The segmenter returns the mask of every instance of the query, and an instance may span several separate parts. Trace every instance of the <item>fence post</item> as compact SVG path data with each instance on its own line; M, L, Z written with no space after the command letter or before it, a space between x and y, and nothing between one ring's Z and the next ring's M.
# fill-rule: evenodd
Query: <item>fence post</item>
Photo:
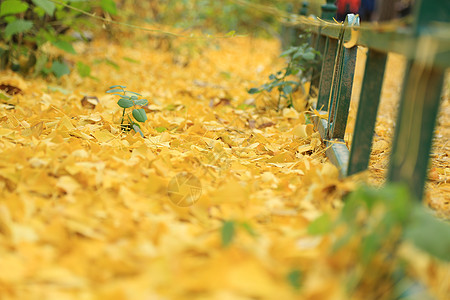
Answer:
M355 126L351 148L347 175L351 175L368 169L376 120L381 93L385 69L387 58L387 54L370 49L368 51L364 74Z
M336 13L337 9L336 5L334 4L334 0L327 0L327 3L321 6L322 11L321 18L325 20L333 20ZM316 41L315 49L322 54L322 58L326 49L325 49L327 38L321 35L320 30L317 36ZM311 87L310 91L313 91L312 87L319 88L320 80L320 75L322 71L322 68L324 64L324 59L322 59L321 67L317 71L313 71L311 79ZM311 96L315 96L317 95L312 95L310 92Z
M301 10L300 11L300 15L305 16L307 16L308 10L309 5L307 1L303 1Z
M283 51L287 49L292 46L295 41L296 37L296 29L289 25L283 25L281 29L281 47ZM286 8L286 12L290 14L294 13L293 12L293 7L292 3L288 3Z
M337 6L333 3L335 3L335 0L326 0L327 3L321 6L322 11L321 18L325 20L333 20L334 16L335 17L337 10Z
M334 68L333 81L333 85L328 106L328 126L327 139L344 139L345 131L347 123L349 109L352 91L355 66L356 62L357 48L356 46L349 48L344 47L343 42L345 41L341 40L338 47L336 60ZM359 26L359 17L354 15L347 15L345 22L345 26ZM344 27L341 32L342 36L344 33Z
M450 22L450 2L438 0L416 0L415 5L415 20L414 27L415 35L418 41L416 49L415 59L408 62L406 70L393 145L388 174L388 180L392 182L399 182L407 184L415 197L419 200L422 198L427 174L429 155L431 149L433 133L439 107L445 70L433 64L438 46L437 42L426 36L432 22Z

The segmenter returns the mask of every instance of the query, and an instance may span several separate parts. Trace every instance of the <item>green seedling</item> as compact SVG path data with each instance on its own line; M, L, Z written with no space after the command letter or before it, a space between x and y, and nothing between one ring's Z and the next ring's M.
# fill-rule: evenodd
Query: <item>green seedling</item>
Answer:
M285 99L287 107L293 107L293 99L292 94L299 89L302 89L305 95L305 90L303 86L304 82L308 81L308 71L318 66L320 55L314 48L310 47L308 43L305 43L299 46L292 47L282 53L280 56L287 58L287 66L275 73L270 75L268 82L258 87L249 89L248 94L255 94L263 92L270 92L274 89L278 89L278 99L277 110L282 110L282 100Z
M121 130L125 131L129 131L132 129L137 132L143 137L145 136L142 131L138 122L144 123L148 119L144 109L141 107L148 104L148 100L140 98L142 95L138 93L125 90L126 86L120 85L112 85L106 93L112 94L120 97L117 103L123 110L121 121ZM133 108L131 114L125 110L130 108ZM125 120L127 120L129 124L124 124Z

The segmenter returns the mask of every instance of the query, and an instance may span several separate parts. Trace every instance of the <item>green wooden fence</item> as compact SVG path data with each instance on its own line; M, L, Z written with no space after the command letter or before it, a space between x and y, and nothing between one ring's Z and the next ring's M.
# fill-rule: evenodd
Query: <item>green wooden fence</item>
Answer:
M395 132L388 173L387 181L406 183L418 200L422 198L426 179L433 134L440 102L445 70L450 67L450 1L434 0L415 0L413 19L408 26L394 26L392 22L389 26L359 25L359 19L355 16L349 15L344 25L338 25L332 20L336 10L333 0L327 0L327 4L323 5L321 18L314 22L305 18L297 27L312 33L312 44L322 55L320 76L312 76L311 84L318 92L316 107L326 118L315 118L315 123L328 148L327 156L339 169L342 177L360 172L368 168L375 125L388 53L391 52L403 55L408 59L404 78L399 78L403 84L398 117L395 123ZM343 140L346 128L352 90L356 58L357 46L367 46L368 51L351 149L349 150Z

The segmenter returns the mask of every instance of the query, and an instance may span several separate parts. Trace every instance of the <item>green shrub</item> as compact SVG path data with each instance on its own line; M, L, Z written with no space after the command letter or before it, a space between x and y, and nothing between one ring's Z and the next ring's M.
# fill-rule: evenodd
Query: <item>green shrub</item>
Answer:
M76 8L86 11L91 11L95 9L100 9L105 13L116 14L116 8L114 0L87 1L81 0L6 0L0 3L0 32L2 32L0 42L0 69L10 68L25 75L30 74L32 70L35 75L47 75L52 73L58 78L70 72L69 67L62 57L52 57L42 49L44 45L50 44L71 54L76 54L72 44L74 38L68 33L79 31L90 23L81 12L68 8L63 4L68 4Z

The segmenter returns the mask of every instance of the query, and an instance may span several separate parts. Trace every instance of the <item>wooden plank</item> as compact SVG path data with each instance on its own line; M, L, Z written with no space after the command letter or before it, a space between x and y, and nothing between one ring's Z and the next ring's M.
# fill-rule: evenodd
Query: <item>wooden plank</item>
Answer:
M422 199L425 184L427 176L428 164L434 130L439 107L445 71L442 66L438 64L437 59L441 57L442 51L441 44L429 33L429 25L438 22L450 22L450 2L443 3L438 0L417 0L415 8L415 20L413 25L414 35L418 37L417 47L414 48L414 57L408 61L405 77L393 145L388 175L388 180L392 182L400 182L406 184L418 200ZM446 41L450 40L447 35ZM450 61L448 56L446 62Z
M313 69L311 80L311 87L315 87L310 89L310 94L312 97L316 97L317 95L312 94L313 91L319 87L321 70L323 65L323 60L322 58L321 67L317 70ZM317 46L316 50L321 53L321 54L323 58L324 48L325 50L326 37L322 35L319 35L317 42Z
M349 49L343 48L342 60L340 62L341 64L339 72L339 79L337 89L336 98L333 104L335 107L330 112L331 118L331 122L328 135L330 139L343 139L345 134L352 91L355 66L356 62L357 46Z
M387 54L373 50L369 50L367 57L365 68L358 109L350 154L348 170L348 176L366 170L368 167L377 114L379 105L385 69L387 57Z
M417 199L421 199L423 195L424 186L427 174L429 155L431 149L433 133L437 117L444 77L444 71L438 68L430 68L419 62L410 62L406 71L406 79L404 84L395 133L388 175L388 180L392 182L399 182L406 183Z
M318 98L317 105L318 109L326 111L328 110L328 101L329 101L332 84L333 73L337 51L338 44L338 40L329 38L327 38L325 48L321 74L320 78Z
M418 39L412 28L405 27L396 29L382 30L377 31L370 27L364 27L364 24L358 31L357 45L366 47L377 51L386 53L391 52L403 55L407 58L413 59L415 55L415 50L418 46ZM426 32L437 44L436 59L431 64L443 69L450 68L450 39L448 38L449 24L433 23L422 28L422 32ZM327 27L325 22L319 22L315 25L307 24L301 25L305 30L309 30L316 33L320 30L321 34L331 38L337 39L339 36L340 28L335 24L331 27ZM344 41L350 41L352 32L348 31L344 35Z

